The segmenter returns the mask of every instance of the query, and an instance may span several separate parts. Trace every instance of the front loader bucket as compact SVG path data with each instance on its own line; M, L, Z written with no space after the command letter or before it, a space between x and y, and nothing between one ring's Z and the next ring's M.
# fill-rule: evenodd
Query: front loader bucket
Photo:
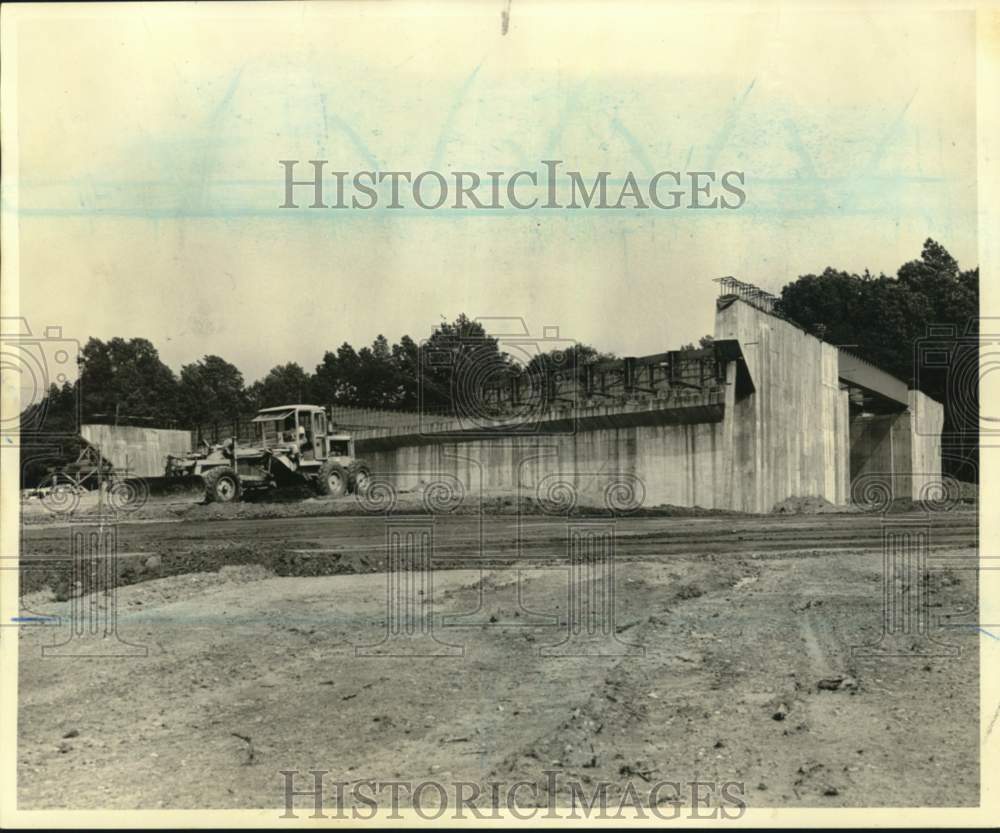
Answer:
M132 476L119 479L110 484L108 492L109 500L122 502L124 510L130 507L137 508L148 500L176 502L197 502L203 500L205 495L205 485L201 475L182 475L176 476L138 477Z

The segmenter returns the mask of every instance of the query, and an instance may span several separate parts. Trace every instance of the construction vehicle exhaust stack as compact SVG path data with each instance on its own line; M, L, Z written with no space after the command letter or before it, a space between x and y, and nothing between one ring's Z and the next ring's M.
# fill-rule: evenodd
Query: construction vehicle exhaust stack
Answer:
M221 443L182 457L168 456L166 467L166 478L200 478L204 485L206 501L226 503L237 500L246 492L299 484L310 484L319 494L337 497L349 493L363 493L367 489L371 470L354 456L354 441L350 434L333 432L324 408L312 405L298 404L261 409L253 420L256 434L253 445L239 443L235 437Z

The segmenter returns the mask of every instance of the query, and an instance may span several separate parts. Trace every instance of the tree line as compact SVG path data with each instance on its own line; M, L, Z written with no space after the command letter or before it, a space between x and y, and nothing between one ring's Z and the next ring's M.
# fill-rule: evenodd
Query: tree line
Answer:
M825 341L846 348L944 404L943 471L969 482L978 482L979 372L979 268L961 269L956 259L937 241L926 239L920 257L901 265L894 276L852 273L828 268L820 274L805 274L784 287L775 310Z
M508 355L480 323L463 314L435 326L427 339L418 342L406 334L393 345L382 335L358 350L347 342L325 353L312 372L293 362L276 365L260 379L249 384L234 364L217 355L207 355L174 371L162 361L154 345L145 338L90 338L81 350L79 380L49 389L46 399L22 415L22 425L36 423L43 411L45 432L72 431L78 413L82 421L191 428L199 425L228 423L268 406L296 403L447 412L453 405L453 380L462 374L493 383L548 367L549 357L542 352L525 366ZM965 479L974 480L978 439L978 387L966 391L968 401L957 403L949 367L922 365L918 350L931 324L951 326L956 332L950 362L977 361L978 268L963 270L942 245L927 239L919 258L902 265L894 276L850 273L830 268L819 274L805 274L782 288L777 312L830 343L845 346L946 405L945 463ZM615 357L580 343L571 348L576 365ZM707 335L698 342L703 348L712 342Z
M258 380L248 384L237 366L218 355L207 355L173 372L161 359L155 346L146 338L89 339L80 352L78 381L50 387L45 403L45 429L48 433L72 426L77 399L81 421L186 428L216 423L224 425L265 407L294 403L353 406L377 409L447 411L453 403L456 377L501 384L507 379L545 368L547 355L540 351L526 366L509 355L498 340L487 333L481 323L461 313L454 321L441 322L420 344L407 334L393 345L381 334L369 345L356 349L347 341L335 350L327 350L312 372L295 362L279 364ZM577 363L615 358L586 344L575 344L567 351Z

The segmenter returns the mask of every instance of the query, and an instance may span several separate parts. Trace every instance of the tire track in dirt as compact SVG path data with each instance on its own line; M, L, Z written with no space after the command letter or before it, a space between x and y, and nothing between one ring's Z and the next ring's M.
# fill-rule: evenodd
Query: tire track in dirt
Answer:
M539 804L547 804L551 798L564 805L572 799L572 789L564 780L558 781L555 797L550 796L542 772L547 769L558 769L569 779L585 784L606 783L608 800L614 802L622 795L628 780L641 788L672 776L668 762L635 751L636 744L622 741L623 736L658 733L654 718L675 707L682 713L689 710L689 701L703 691L717 685L716 674L704 652L681 649L678 640L670 638L684 631L685 609L756 576L756 568L746 562L725 565L686 562L682 581L672 580L665 601L651 603L656 611L617 627L620 637L644 649L645 656L593 657L592 663L606 662L608 668L588 694L565 705L559 723L507 755L489 775L532 780L540 784ZM646 597L662 597L662 586L654 589L649 578L635 581L648 591ZM619 621L635 614L626 608ZM643 600L643 609L649 608L649 598Z

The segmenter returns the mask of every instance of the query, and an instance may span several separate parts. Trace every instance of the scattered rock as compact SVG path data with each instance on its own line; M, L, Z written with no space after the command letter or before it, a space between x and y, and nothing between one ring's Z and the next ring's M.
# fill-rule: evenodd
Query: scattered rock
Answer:
M703 657L699 654L681 651L674 655L676 658L684 662L691 663L698 663L702 661Z
M61 741L58 747L58 751L63 754L67 753L72 750L73 747L67 741Z
M676 598L681 599L690 599L697 598L703 595L704 591L700 587L695 584L682 584L675 593Z
M154 570L159 568L162 563L162 558L158 555L152 555L143 562L144 567L149 570Z
M772 510L773 514L807 514L807 515L843 512L851 511L851 507L839 507L832 504L823 497L815 496L797 496L787 498L774 506Z
M642 761L634 761L636 762L623 764L619 768L619 774L627 778L633 776L637 776L647 782L651 781L655 773L655 768Z
M854 677L843 675L839 675L835 677L822 679L817 682L817 690L837 691L846 690L856 690L858 687L858 682Z
M62 737L66 739L74 738L79 736L79 731L74 728L66 732Z
M254 763L255 759L255 751L253 742L251 737L237 732L230 732L231 735L241 740L246 744L244 765L250 765ZM153 753L154 758L157 753Z
M789 712L789 707L784 703L780 703L772 715L772 719L776 721L784 721Z

